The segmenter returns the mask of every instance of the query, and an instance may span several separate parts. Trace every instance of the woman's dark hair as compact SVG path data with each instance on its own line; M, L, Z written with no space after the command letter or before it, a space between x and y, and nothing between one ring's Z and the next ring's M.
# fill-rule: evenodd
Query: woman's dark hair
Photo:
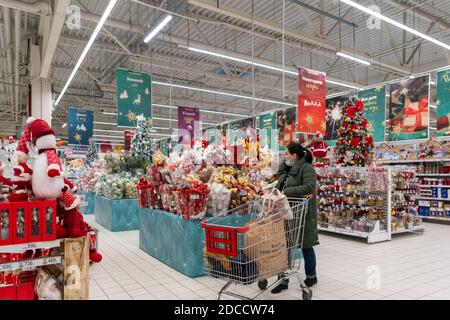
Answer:
M307 149L303 147L300 143L297 143L293 142L288 145L287 148L290 154L296 154L300 160L301 159L304 157L306 157L305 159L307 163L312 163L313 159L312 152Z

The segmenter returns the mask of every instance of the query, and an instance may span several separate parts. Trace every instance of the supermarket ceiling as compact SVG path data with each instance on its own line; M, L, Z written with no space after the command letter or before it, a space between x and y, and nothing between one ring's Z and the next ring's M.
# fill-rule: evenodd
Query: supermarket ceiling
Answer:
M95 111L96 128L106 136L121 136L121 129L107 123L115 123L115 68L120 67L152 73L153 82L178 84L178 86L153 85L154 124L161 137L177 127L176 118L176 110L167 106L187 105L220 112L216 113L202 113L202 120L207 123L217 123L236 118L228 113L238 113L244 115L285 107L289 103L296 104L297 75L279 69L291 71L300 66L326 72L329 80L328 94L350 90L349 86L359 87L408 76L450 64L450 51L385 22L379 24L364 13L338 0L119 0L53 115L53 125L60 135L64 135L67 107L80 107ZM110 0L89 1L85 0L58 1L32 0L28 1L0 0L2 29L0 33L1 58L0 63L0 135L15 133L15 124L22 123L25 116L30 79L29 52L30 44L41 44L47 36L57 43L54 50L48 53L53 57L50 68L41 73L49 78L56 100ZM366 7L376 5L382 14L445 43L450 43L450 11L447 0L356 0ZM62 3L80 8L80 25L64 24L59 33L54 31L52 21L57 20ZM143 40L147 33L169 13L174 17L171 22L147 44ZM339 51L354 55L372 64L368 66L335 55ZM216 91L259 98L267 101L244 99L231 95L220 95L209 91ZM20 16L20 45L15 45L18 13ZM208 91L193 91L179 86L202 88Z

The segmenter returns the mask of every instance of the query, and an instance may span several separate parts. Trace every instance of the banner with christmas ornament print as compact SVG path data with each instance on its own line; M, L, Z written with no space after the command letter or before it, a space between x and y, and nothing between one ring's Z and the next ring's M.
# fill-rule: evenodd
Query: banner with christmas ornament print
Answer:
M120 127L136 127L137 123L137 116L142 115L151 123L152 115L152 84L150 75L146 73L132 71L125 69L119 68L116 69L117 89L117 125Z
M179 144L191 144L196 139L196 134L200 132L200 113L198 108L186 107L182 106L178 106L178 122Z
M326 129L326 74L322 72L301 68L297 69L299 74L298 95L298 121L297 132L313 134L319 132L325 135Z
M369 134L373 135L374 142L385 142L385 127L386 105L386 90L384 86L379 86L365 90L363 90L358 92L358 97L364 105L365 113L366 119L367 117L368 127L367 127Z
M266 113L259 116L259 129L260 143L262 148L268 147L271 150L277 150L278 142L279 142L278 138L277 123L277 112L273 111L273 112Z
M277 111L277 119L278 141L279 139L278 145L280 151L285 151L290 143L295 142L296 136L296 128L297 120L296 122L297 107L293 107L286 109Z
M428 139L429 133L429 75L409 79L405 79L395 83L390 84L389 123L387 130L389 141L402 141Z
M342 123L344 117L343 113L343 109L346 103L350 100L351 96L349 95L342 95L326 99L326 131L324 136L324 140L326 141L329 146L335 145L338 131Z
M437 108L436 112L437 120L437 136L440 137L446 136L450 136L450 69L445 70L437 71L437 79L436 83L437 89Z
M93 135L93 126L94 116L92 111L82 110L75 108L68 108L68 145L81 145L88 146Z

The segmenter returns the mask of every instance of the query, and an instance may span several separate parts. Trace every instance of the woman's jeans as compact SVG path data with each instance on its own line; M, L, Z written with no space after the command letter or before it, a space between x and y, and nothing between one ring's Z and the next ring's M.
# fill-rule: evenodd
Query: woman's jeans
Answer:
M302 251L303 257L305 264L305 272L307 279L312 279L316 277L316 257L315 252L313 247L309 247L311 248L303 248ZM294 254L293 249L288 249L289 263L289 268L291 268L292 254ZM285 279L282 283L287 284L289 283L289 279ZM285 275L280 275L279 279L283 277Z

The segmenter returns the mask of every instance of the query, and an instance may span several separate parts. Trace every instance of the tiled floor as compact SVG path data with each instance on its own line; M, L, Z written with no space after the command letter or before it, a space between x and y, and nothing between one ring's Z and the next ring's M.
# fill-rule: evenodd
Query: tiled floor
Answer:
M450 225L426 224L426 230L423 235L407 234L395 237L392 241L369 245L359 240L320 233L320 245L316 247L318 263L317 268L319 283L313 289L313 299L319 300L332 299L350 299L354 300L377 299L450 299ZM218 280L207 277L192 279L179 273L140 250L138 244L138 231L112 233L96 225L92 216L87 216L86 221L100 228L100 250L104 258L100 264L92 266L90 270L90 299L134 299L138 300L155 299L181 299L185 300L208 299L216 299L216 294L224 283ZM302 299L298 283L295 279L290 285L290 289L278 295L267 294L263 299ZM238 292L250 295L259 292L256 285L235 288Z

